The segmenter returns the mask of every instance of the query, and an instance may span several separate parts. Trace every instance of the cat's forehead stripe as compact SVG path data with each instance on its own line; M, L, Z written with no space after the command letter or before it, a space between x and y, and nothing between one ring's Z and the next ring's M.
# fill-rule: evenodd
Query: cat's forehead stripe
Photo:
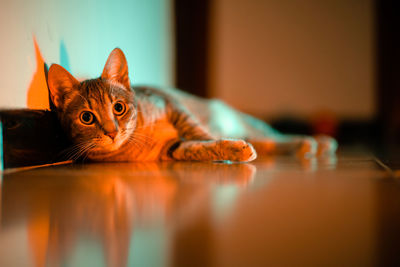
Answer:
M104 92L106 91L106 87L102 81L98 79L93 79L95 80L90 80L82 82L82 85L81 90L85 95L87 99L93 99L97 101L97 103L104 104Z
M69 96L67 105L65 105L66 111L72 112L80 110L83 108L89 109L94 111L98 109L102 109L108 106L112 103L117 99L123 99L128 102L132 101L134 95L134 91L129 91L124 88L119 87L118 84L114 84L100 78L100 79L87 80L80 83L79 91L77 91Z

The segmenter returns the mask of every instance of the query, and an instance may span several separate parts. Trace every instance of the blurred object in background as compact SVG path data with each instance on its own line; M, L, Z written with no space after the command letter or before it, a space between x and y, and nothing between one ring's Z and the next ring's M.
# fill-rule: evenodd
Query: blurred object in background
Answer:
M400 18L398 14L400 13L400 3L397 1L377 1L376 7L377 19L377 34L376 38L377 58L377 85L378 121L380 129L379 133L382 141L382 152L386 153L399 155L400 147L400 51L400 37L399 32Z
M282 114L282 115L274 119L269 121L271 125L272 126L276 129L284 133L288 133L304 135L310 135L312 134L312 130L311 126L307 120L301 119L292 115L288 115Z
M313 133L314 134L321 134L328 135L333 137L337 137L338 129L338 119L334 112L327 111L320 111L316 113L311 117L311 122Z
M210 5L209 0L174 0L175 24L175 86L196 95L204 97L208 96L207 84L209 51L208 38L209 40L209 13Z
M376 1L376 70L377 74L376 93L376 100L378 107L378 111L376 125L376 137L379 141L376 145L375 153L386 165L396 169L400 169L400 52L400 37L399 32L400 18L398 14L400 13L400 3L397 1Z

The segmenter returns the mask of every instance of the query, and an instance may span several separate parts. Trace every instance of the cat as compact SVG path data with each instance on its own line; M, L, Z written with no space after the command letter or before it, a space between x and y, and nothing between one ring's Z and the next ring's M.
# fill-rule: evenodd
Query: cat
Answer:
M264 155L290 153L307 156L335 153L338 144L333 138L326 136L317 137L286 135L279 132L261 120L236 110L219 100L201 98L176 89L139 86L131 86L128 71L128 65L124 53L118 47L110 53L100 77L80 82L60 65L52 64L48 73L48 83L51 99L55 106L61 124L74 145L70 152L72 158L83 157L93 161L150 161L163 160L248 162L254 160L258 153Z

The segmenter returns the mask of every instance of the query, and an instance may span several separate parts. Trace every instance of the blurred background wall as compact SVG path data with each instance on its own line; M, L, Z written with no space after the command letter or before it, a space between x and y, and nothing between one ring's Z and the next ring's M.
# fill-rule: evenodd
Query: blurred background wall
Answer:
M115 0L111 1L47 0L1 0L0 5L0 33L1 39L0 60L1 64L0 69L1 76L0 83L0 107L20 107L43 108L47 107L46 88L43 67L43 61L48 64L57 63L62 65L74 75L81 78L94 78L100 75L109 53L116 47L120 47L125 53L129 64L132 82L160 85L171 85L173 76L173 42L170 0ZM35 50L34 41L35 37L37 42L37 49Z
M375 99L374 52L374 13L372 0L259 0L215 0L210 2L211 22L210 28L209 95L220 98L240 109L264 118L275 118L283 115L307 118L322 110L332 112L338 117L348 119L369 119L375 117L376 107Z

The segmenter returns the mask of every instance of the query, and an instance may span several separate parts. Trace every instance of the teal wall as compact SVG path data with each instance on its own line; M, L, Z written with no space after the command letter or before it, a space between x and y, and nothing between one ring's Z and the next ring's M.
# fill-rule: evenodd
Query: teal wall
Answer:
M120 47L126 55L130 70L130 76L133 83L160 85L172 85L173 69L171 13L170 0L132 0L128 1L120 0L107 1L49 0L24 1L3 0L0 5L0 33L2 37L2 49L0 49L0 62L7 62L0 66L1 75L0 84L0 107L25 107L27 102L27 90L38 77L42 75L34 49L33 39L36 38L41 55L47 64L57 63L62 65L78 78L90 78L99 76L109 53L116 47ZM42 86L42 81L35 84Z

